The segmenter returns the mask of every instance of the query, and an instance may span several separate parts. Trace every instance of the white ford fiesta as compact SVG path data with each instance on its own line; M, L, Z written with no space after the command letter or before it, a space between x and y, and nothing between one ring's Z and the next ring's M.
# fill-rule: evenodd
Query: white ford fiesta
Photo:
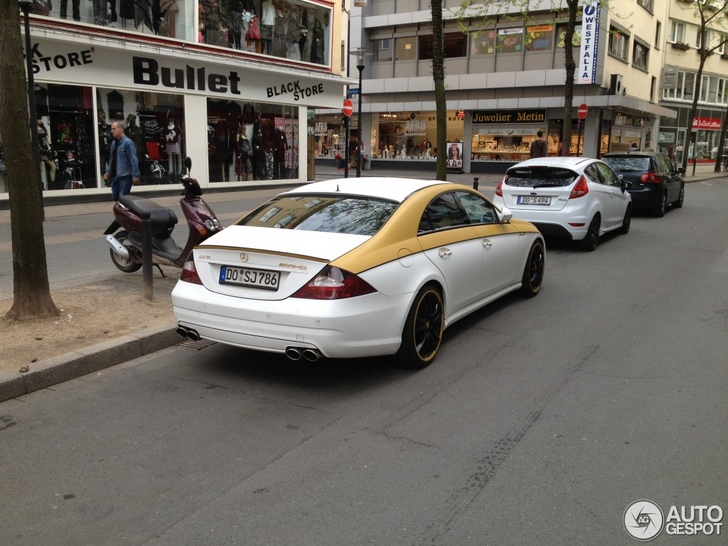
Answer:
M593 250L598 246L599 237L610 231L618 230L622 233L628 233L631 224L632 206L631 196L627 190L630 184L616 175L610 167L600 160L582 157L547 157L530 159L517 164L507 170L502 181L496 188L494 202L497 206L510 208L514 217L534 223L546 236L565 237L577 242L586 250Z
M541 233L529 222L513 220L507 209L499 209L480 193L465 186L448 182L369 177L340 179L310 184L278 195L194 249L171 295L179 333L193 340L202 338L249 349L285 354L292 359L346 358L396 354L401 363L414 367L425 367L436 357L446 327L501 296L517 290L527 297L539 293L544 275L545 247Z

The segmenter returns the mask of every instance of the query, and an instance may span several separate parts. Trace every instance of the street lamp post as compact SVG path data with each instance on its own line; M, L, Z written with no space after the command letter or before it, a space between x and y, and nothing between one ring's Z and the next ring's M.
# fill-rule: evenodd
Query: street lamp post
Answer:
M33 5L33 0L18 0L18 4L24 16L25 52L27 76L28 97L29 111L29 127L31 135L32 150L36 176L39 192L39 203L41 211L41 219L45 220L43 201L43 189L40 168L39 142L38 138L37 119L37 110L32 60L32 56L29 15Z
M363 144L362 134L362 73L365 67L364 58L367 50L359 49L350 53L357 56L357 67L359 75L358 90L358 134L357 157L357 177L361 177L362 153L362 142Z

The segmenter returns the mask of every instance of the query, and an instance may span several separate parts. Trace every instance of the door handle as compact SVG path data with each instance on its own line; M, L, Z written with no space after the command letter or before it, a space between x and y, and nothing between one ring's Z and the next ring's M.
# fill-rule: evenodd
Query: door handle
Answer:
M438 253L439 257L444 258L450 257L452 255L452 251L448 248L447 247L443 247L438 250Z

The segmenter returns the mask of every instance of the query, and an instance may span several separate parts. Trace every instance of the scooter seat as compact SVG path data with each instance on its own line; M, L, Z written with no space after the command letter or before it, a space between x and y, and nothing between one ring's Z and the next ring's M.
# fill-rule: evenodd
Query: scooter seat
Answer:
M170 209L161 206L150 199L133 195L127 195L120 197L119 202L133 212L141 217L148 213L152 226L173 226L177 224L178 220L174 211Z

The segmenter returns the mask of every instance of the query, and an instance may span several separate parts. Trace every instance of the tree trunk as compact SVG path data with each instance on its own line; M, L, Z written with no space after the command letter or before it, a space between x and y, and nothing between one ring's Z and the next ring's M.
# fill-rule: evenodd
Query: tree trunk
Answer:
M690 142L692 138L693 124L698 108L698 101L700 96L702 75L704 69L704 65L708 55L701 49L699 52L699 64L697 73L695 79L695 84L693 100L689 113L686 128L686 133L685 140L683 144L683 149L682 166L687 174L688 157L690 146ZM697 142L695 142L693 148L693 155L695 158ZM693 167L693 175L695 170L695 161Z
M10 206L14 296L13 304L7 315L8 318L17 319L39 318L58 315L59 311L51 299L48 277L41 208L41 203L28 122L28 103L19 13L18 0L0 0L0 75L0 128L7 169L6 175Z
M435 91L436 113L436 146L437 150L436 165L436 180L447 181L447 105L445 93L444 45L443 34L442 0L431 0L432 27L433 33L433 53L432 66Z
M570 150L572 126L571 122L572 118L574 87L574 79L576 68L573 52L573 39L579 7L578 0L567 0L568 10L568 23L565 31L564 44L564 64L566 72L565 83L565 89L564 112L561 148L561 155L566 156L570 156Z

